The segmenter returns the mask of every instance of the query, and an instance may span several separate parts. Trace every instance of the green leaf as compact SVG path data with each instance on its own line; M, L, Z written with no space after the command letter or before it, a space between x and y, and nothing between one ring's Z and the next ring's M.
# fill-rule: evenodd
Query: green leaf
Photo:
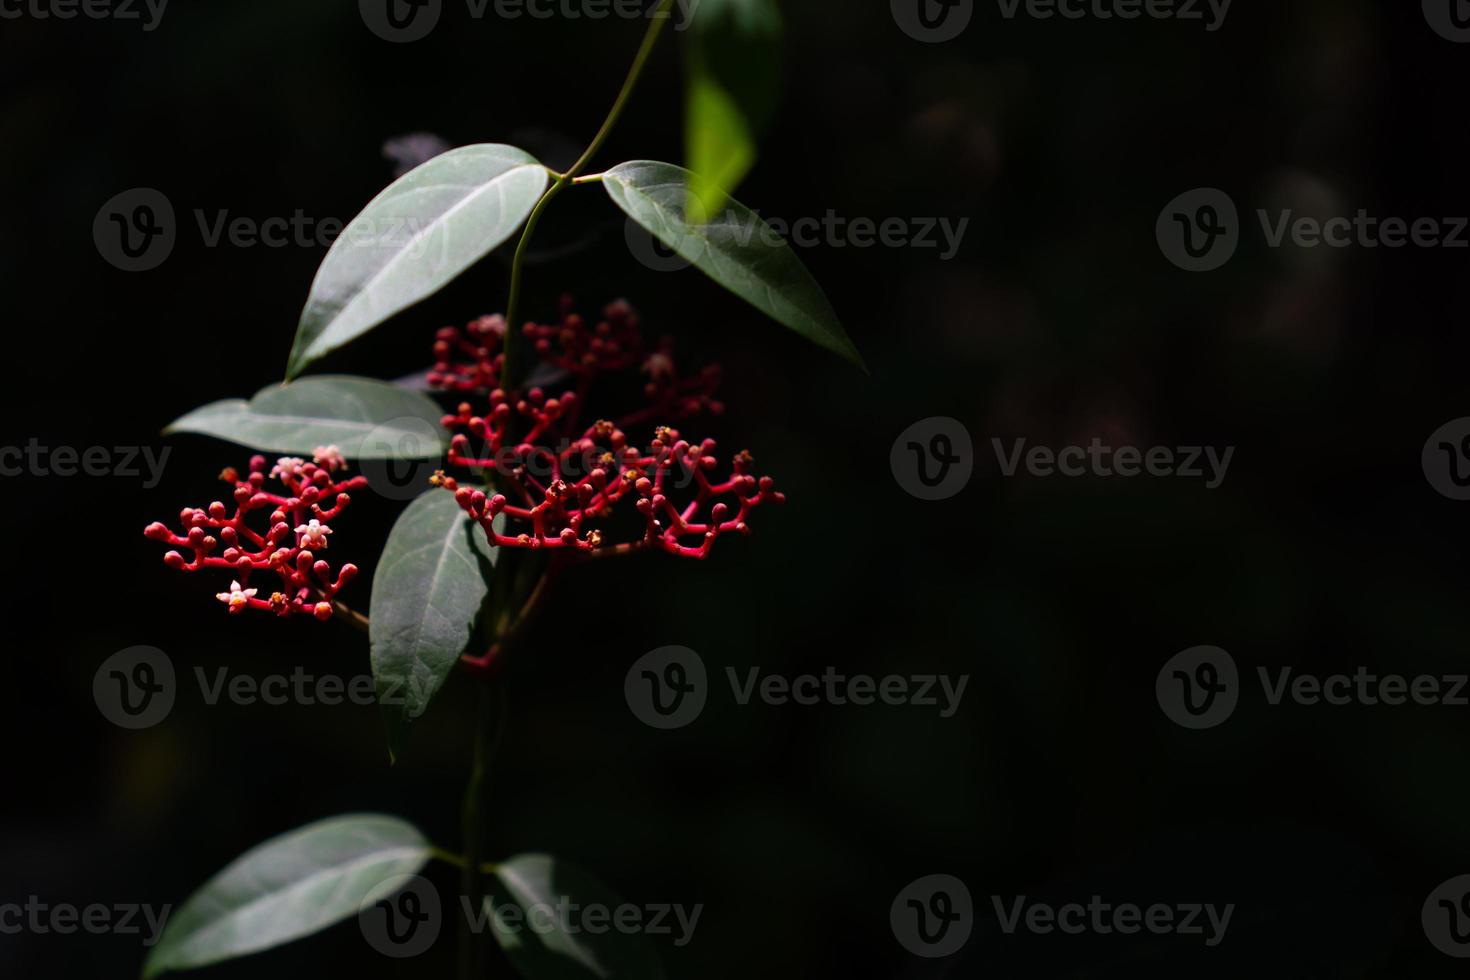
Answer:
M431 459L442 454L446 444L441 409L423 394L372 379L346 376L319 376L262 389L251 400L229 399L206 405L179 418L165 429L165 433L189 432L213 436L262 451L308 455L317 447L336 445L346 457L358 459Z
M692 174L689 214L698 221L718 213L755 163L758 135L765 128L779 100L782 21L775 0L703 0L693 21L686 64L686 161Z
M792 249L756 214L732 198L711 222L695 223L686 216L691 174L681 167L653 161L631 161L607 170L603 182L611 199L637 223L720 284L797 333L865 368L861 356L841 325L828 299Z
M147 957L142 975L146 980L168 971L193 968L269 949L314 933L356 915L364 901L376 901L393 893L396 876L414 874L430 860L431 846L414 827L396 818L378 815L349 815L318 822L275 838L248 851L209 881L169 918L162 937Z
M434 293L510 237L521 226L546 188L550 174L536 159L518 148L497 144L482 144L458 148L433 158L392 183L348 225L330 249L315 278L298 327L287 369L287 379L295 377L309 364Z
M726 206L730 195L744 178L756 161L756 140L750 123L734 97L706 67L703 59L691 58L686 94L686 154L691 172L690 198L686 210L697 222L716 214Z
M652 942L644 932L617 928L615 911L626 903L587 873L547 854L520 855L498 865L487 883L490 893L485 903L493 915L492 930L497 941L525 980L624 980L662 980L664 973ZM587 918L589 907L599 907L606 916L598 925ZM557 908L571 908L573 904L579 909L575 916L556 914Z
M485 600L496 555L482 530L469 519L449 492L440 490L421 495L402 513L390 533L373 580L370 607L371 662L379 701L388 714L390 750L395 759L405 742L408 725L423 713L470 642L474 622Z

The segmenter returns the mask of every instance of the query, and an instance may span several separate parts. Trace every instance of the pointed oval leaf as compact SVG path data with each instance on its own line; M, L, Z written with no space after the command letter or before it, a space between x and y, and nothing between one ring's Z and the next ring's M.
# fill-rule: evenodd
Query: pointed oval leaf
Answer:
M379 701L388 715L391 754L396 757L403 745L408 725L422 714L468 645L475 620L485 600L495 555L482 530L469 519L449 492L432 491L419 497L401 514L390 533L373 580L370 604L371 661Z
M262 389L251 400L229 399L206 405L179 418L165 429L165 433L185 432L210 435L262 451L309 455L319 446L335 445L350 459L436 459L446 448L441 409L424 394L368 378L322 375Z
M651 161L629 161L607 171L602 181L610 197L630 218L720 284L797 333L862 367L863 359L841 325L828 299L792 249L759 216L732 198L708 222L694 222L686 216L693 174L675 165Z
M390 185L343 230L319 268L301 317L287 369L287 378L293 378L312 362L441 289L471 265L510 238L528 216L547 186L549 172L532 156L514 146L481 144L458 148L428 160Z
M432 847L416 829L400 819L378 815L349 815L313 823L252 848L209 881L169 918L162 937L144 962L144 980L168 971L189 969L269 949L303 937L357 915L363 902L384 898L396 886L395 877L415 873L429 861Z
M629 931L617 925L616 911L626 903L585 871L546 854L525 854L499 864L487 884L490 893L486 900L494 937L525 980L662 980L664 974L655 946L644 931ZM589 908L599 908L597 925L587 918ZM561 916L556 910L577 910Z

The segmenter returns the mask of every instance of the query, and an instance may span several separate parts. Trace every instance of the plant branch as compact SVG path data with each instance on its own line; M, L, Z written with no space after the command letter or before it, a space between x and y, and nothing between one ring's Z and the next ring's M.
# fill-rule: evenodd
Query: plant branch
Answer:
M508 647L521 637L542 606L549 591L550 583L556 572L554 566L541 575L515 618L508 624L499 638L491 644L485 653L479 656L465 655L461 658L467 668L483 677L489 677L492 667Z
M462 807L463 856L455 862L461 867L461 890L473 909L478 909L483 895L483 873L489 768L507 716L502 687L483 684L479 686L479 698L473 760ZM483 938L471 926L469 915L460 924L459 961L459 980L470 980L482 976Z
M510 288L506 311L506 333L503 346L504 353L503 386L510 390L519 374L518 358L520 346L518 332L520 297L524 263L530 240L542 214L551 201L569 185L576 182L578 177L605 143L630 100L649 59L671 15L675 0L662 0L651 16L651 22L619 93L602 125L585 151L565 173L559 175L539 200L529 216L515 251L512 263Z
M333 599L333 608L336 616L356 629L363 632L368 632L370 622L369 617L351 608L341 601Z

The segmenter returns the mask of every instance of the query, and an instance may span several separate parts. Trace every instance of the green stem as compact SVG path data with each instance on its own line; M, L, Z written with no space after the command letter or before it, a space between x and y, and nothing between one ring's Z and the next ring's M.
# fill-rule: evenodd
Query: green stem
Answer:
M577 178L605 143L630 100L655 46L671 16L675 0L661 0L618 95L604 122L585 151L565 174L560 174L540 199L528 218L515 252L512 264L510 288L506 314L505 360L503 386L509 388L519 376L519 310L524 261L530 239L547 205L570 184L577 183Z
M429 852L432 859L443 861L456 867L463 867L463 856L438 847L432 847Z
M485 848L486 810L489 768L504 715L503 705L497 705L499 690L492 691L490 683L480 684L473 760L462 808L462 828L464 851L458 862L461 868L461 892L469 902L469 914L460 923L459 980L471 980L483 975L482 965L483 939L471 927L471 918L479 915L479 907L483 894L483 870Z

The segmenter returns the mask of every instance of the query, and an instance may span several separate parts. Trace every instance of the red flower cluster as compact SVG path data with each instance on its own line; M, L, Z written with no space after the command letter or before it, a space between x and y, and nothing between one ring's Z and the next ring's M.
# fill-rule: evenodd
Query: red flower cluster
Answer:
M655 548L680 557L705 558L721 533L751 533L746 519L754 508L767 501L785 502L770 476L757 478L748 472L753 461L747 451L734 456L731 475L720 483L711 483L708 473L717 467L713 439L694 445L680 438L676 430L661 427L646 452L628 444L625 434L610 422L598 422L568 448L556 454L542 447L530 447L530 454L544 453L553 477L543 486L521 466L512 471L512 484L525 506L512 505L506 496L459 486L452 478L440 477L439 483L454 492L456 501L484 530L490 541L499 546L538 549L564 548L600 554L617 554ZM641 537L619 543L604 542L603 530L590 526L612 515L618 502L630 498L645 524ZM507 535L494 528L495 518L501 516L530 525L530 530ZM569 483L562 474L573 460L594 461L584 476ZM679 507L669 497L670 491L692 484L692 498ZM683 543L692 538L698 545Z
M595 326L571 311L570 299L563 299L560 322L554 325L526 324L523 333L544 363L567 373L576 387L552 397L539 387L514 400L497 384L503 365L504 318L484 317L463 328L443 328L436 339L430 384L455 391L488 389L488 409L479 415L467 401L442 421L454 433L449 452L450 465L486 472L504 493L488 494L441 476L436 483L455 492L456 500L497 546L616 554L652 548L683 557L705 558L718 535L729 532L750 533L746 518L761 502L783 502L770 477L754 477L748 451L733 457L731 475L718 483L711 478L718 465L713 439L691 444L668 426L658 428L646 449L630 441L623 430L656 419L668 421L707 411L717 415L724 407L712 397L720 377L716 366L688 379L678 375L668 339L651 352L643 347L636 313L623 301L612 303ZM576 421L594 380L638 367L644 371L647 406L614 422L600 421L584 429ZM636 536L615 543L603 526L621 501L630 500L641 520L632 523ZM523 526L497 531L496 519L502 516Z
M602 319L590 327L573 309L573 299L564 296L560 302L560 320L554 324L526 323L521 330L542 362L575 378L575 394L585 397L594 379L638 368L648 377L643 390L649 406L622 422L628 425L660 419L674 420L702 412L719 415L725 406L713 397L720 380L720 369L713 364L691 378L680 377L674 360L672 339L665 336L653 350L646 349L639 328L639 317L626 301L618 300L604 308ZM503 391L496 400L504 365L503 343L507 327L503 316L483 316L461 328L450 326L439 330L433 347L434 365L426 377L430 387L455 392L490 391L493 406L506 399ZM564 395L559 402L571 407Z
M249 475L242 480L232 467L221 474L221 479L233 485L234 514L222 501L212 502L206 509L186 508L180 513L181 535L156 521L145 529L146 537L192 553L192 560L176 549L166 553L163 560L170 567L192 572L203 568L226 569L236 573L228 591L216 595L235 614L250 608L274 611L278 616L311 615L322 621L333 617L335 595L357 575L357 566L343 563L334 577L329 563L316 557L329 546L328 538L333 532L327 522L336 518L350 502L348 491L368 486L363 476L337 480L333 474L347 465L335 446L317 449L312 463L295 458L280 458L267 474L267 459L259 454L251 458ZM274 570L283 585L267 598L258 598L258 589L249 586L252 571ZM245 523L249 514L269 511L269 519L263 533ZM279 481L285 493L266 491L267 477Z

